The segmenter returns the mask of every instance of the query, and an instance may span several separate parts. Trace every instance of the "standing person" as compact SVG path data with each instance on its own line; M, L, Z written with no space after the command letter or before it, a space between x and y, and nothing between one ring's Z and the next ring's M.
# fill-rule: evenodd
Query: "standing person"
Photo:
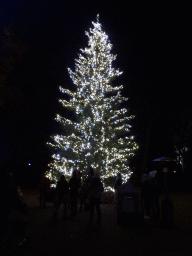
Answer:
M79 180L80 186L79 187L78 194L77 205L80 204L81 199L80 196L80 189L82 186L82 178L81 180L82 176L82 175L80 171L77 171L76 173L77 177Z
M89 173L88 171L88 176L86 180L87 186L87 188L89 184L94 175L93 169L91 166Z
M12 173L8 173L6 176L5 184L2 185L6 184L6 188L4 192L5 196L5 201L3 202L4 204L3 206L6 213L6 215L2 214L7 218L4 220L7 225L11 223L13 235L20 237L25 240L26 238L26 228L28 216L28 208L22 193L20 190L20 187L16 184Z
M145 213L144 217L145 219L149 219L151 215L152 200L151 193L151 183L150 176L146 173L144 173L143 176L141 183L141 190L143 198L144 204L144 209Z
M156 179L156 177L157 171L151 171L149 174L149 175L151 179L150 183L151 189L151 203L152 203L151 205L154 213L153 215L156 220L158 220L160 216L160 212L159 199L160 194Z
M53 218L55 219L57 218L57 214L62 203L64 207L63 221L64 220L66 220L67 216L67 207L68 195L69 185L67 181L66 180L64 175L61 175L60 179L57 183L56 192L57 199L55 205L55 209L56 207Z
M94 175L94 171L92 167L90 167L89 176L92 178Z
M72 177L69 182L69 190L70 188L69 192L71 208L71 217L76 216L77 209L77 205L78 191L80 187L80 180L78 176L77 177L77 172L75 169L72 174Z
M50 189L50 180L44 175L43 175L40 180L39 186L40 194L40 207L42 206L42 202L44 207L46 206L46 205L48 194L48 193Z
M114 187L115 191L114 198L114 204L116 208L117 206L117 202L118 194L118 190L122 185L122 180L121 173L118 173L117 176Z
M82 206L83 208L83 205L85 210L86 199L87 189L87 185L86 181L83 181L82 188L81 186L80 193L80 212L82 212Z
M92 167L90 167L90 171L88 172L88 176L86 180L87 186L87 188L89 184L94 175L94 172Z
M77 171L76 173L78 178L80 181L81 183L81 179L82 175L80 171Z
M87 191L88 191L88 197L90 201L90 223L94 222L93 221L94 211L94 206L96 206L97 216L98 220L98 224L101 224L101 211L100 206L102 193L104 190L103 185L100 179L99 175L100 174L96 172L93 177L90 181Z

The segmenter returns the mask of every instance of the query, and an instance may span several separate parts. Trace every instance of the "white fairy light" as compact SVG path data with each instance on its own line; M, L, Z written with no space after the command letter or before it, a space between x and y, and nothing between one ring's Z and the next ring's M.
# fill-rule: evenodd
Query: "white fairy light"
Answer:
M59 100L64 108L74 112L76 119L73 121L61 116L57 115L56 120L63 125L64 135L57 135L52 137L55 143L49 143L54 149L56 153L58 149L61 157L57 159L56 155L53 155L53 161L49 166L52 173L55 171L65 172L66 177L69 177L73 169L81 170L84 177L86 176L91 165L95 170L100 172L101 177L104 182L106 187L110 187L106 179L116 176L120 170L125 181L130 176L129 162L129 158L133 156L135 151L138 147L134 141L134 137L129 135L131 127L129 121L135 116L126 116L128 110L119 106L129 98L121 96L120 92L123 88L123 85L117 86L112 86L111 81L123 73L112 67L112 62L116 59L116 55L111 54L112 45L99 22L99 14L96 21L92 23L93 27L86 34L88 38L88 46L84 49L80 49L79 59L75 59L75 71L68 69L69 75L76 87L75 92L60 87L61 92L68 95L71 100Z

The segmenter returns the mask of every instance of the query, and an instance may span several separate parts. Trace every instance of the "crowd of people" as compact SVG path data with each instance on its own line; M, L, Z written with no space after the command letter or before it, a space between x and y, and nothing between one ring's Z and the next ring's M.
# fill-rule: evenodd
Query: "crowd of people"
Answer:
M162 187L166 184L159 184L158 180L157 179L157 171L152 171L148 172L146 169L140 180L133 173L127 182L127 187L128 185L130 190L130 186L141 189L140 190L140 203L143 205L139 207L141 208L144 215L144 219L152 219L159 220L160 218L160 195L165 192L163 192L164 188ZM114 200L114 205L117 209L118 194L119 190L122 186L122 180L121 173L118 173L115 184L114 189L115 189Z
M94 208L96 208L97 218L97 222L101 224L101 210L100 206L102 193L104 190L103 183L102 183L98 173L93 171L92 167L89 172L86 180L81 181L81 173L76 170L73 171L71 179L68 181L66 180L64 175L62 175L57 183L55 191L54 204L54 208L53 219L56 219L61 206L63 204L63 220L66 221L69 214L67 216L67 211L69 211L72 218L76 216L77 212L78 202L80 203L79 211L85 210L89 210L90 214L89 222L92 223L94 215ZM4 183L4 195L5 195L2 199L3 208L2 212L1 225L1 242L7 240L9 235L18 237L22 241L26 241L26 227L28 223L28 219L29 211L27 204L23 195L21 189L17 184L12 173L6 173ZM40 180L39 187L39 191L40 195L39 200L39 207L45 207L49 199L50 185L49 179L44 175Z
M76 170L73 171L72 176L68 182L63 174L57 183L55 191L53 219L57 219L61 205L63 205L63 220L66 221L69 215L73 218L77 215L77 211L88 210L89 212L89 222L92 223L94 219L94 212L96 208L97 221L100 225L102 220L101 215L101 210L100 206L101 202L102 194L104 190L103 184L97 172L90 168L87 179L82 180L81 173ZM25 236L25 216L27 213L27 207L20 189L14 182L13 176L11 173L6 175L7 181L5 205L4 219L8 219L8 221L12 223L15 232L21 232L23 237ZM144 207L144 218L146 219L153 218L158 220L160 216L160 209L159 202L160 190L156 178L156 171L145 173L141 179L138 186L140 187L142 200ZM39 188L40 194L39 207L45 206L48 200L48 192L50 188L50 183L49 179L43 176L40 181ZM118 173L114 186L115 191L114 196L114 204L117 208L118 194L119 189L122 188L122 178L120 173ZM135 186L134 182L135 178L134 173L128 182Z
M96 208L97 215L97 219L98 223L101 223L101 211L100 206L102 194L104 190L103 185L97 172L94 172L91 167L87 178L88 179L81 181L81 172L74 170L71 178L68 182L62 174L57 184L55 192L56 192L55 206L54 219L58 218L56 217L62 203L64 207L63 214L63 219L66 220L67 212L68 208L70 208L71 217L76 216L78 201L79 203L79 211L86 210L90 210L90 222L94 221L93 220L94 212L94 208ZM139 183L135 184L135 174L132 175L127 183L139 187L141 192L141 198L143 205L144 219L148 219L153 218L157 220L160 218L160 205L159 201L160 193L160 189L156 177L157 171L153 171L149 172L146 171L143 175ZM113 204L116 209L118 206L118 192L122 185L122 178L121 173L118 173L116 179L114 186L114 199ZM42 203L42 196L40 196L40 206ZM44 182L46 185L48 188L48 182ZM44 191L45 197L46 200L46 193Z
M63 205L63 220L67 220L67 212L70 208L70 216L75 217L77 213L77 207L79 201L79 211L86 210L90 210L90 223L93 222L94 208L96 208L97 216L97 222L101 224L101 211L100 206L102 193L104 190L103 184L100 179L99 173L93 171L93 169L91 166L87 179L81 180L81 175L80 171L74 170L71 178L68 182L63 174L57 183L55 191L55 196L54 205L55 209L54 212L53 219L56 219L61 205ZM50 183L47 177L43 176L40 182L39 191L40 189L40 207L46 205L48 192L50 188Z

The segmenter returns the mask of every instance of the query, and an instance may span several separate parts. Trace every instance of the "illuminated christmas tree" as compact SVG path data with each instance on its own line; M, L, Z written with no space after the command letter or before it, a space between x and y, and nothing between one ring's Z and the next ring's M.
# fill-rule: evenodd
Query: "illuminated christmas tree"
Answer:
M70 100L60 100L64 108L74 112L75 117L75 121L57 115L56 120L62 125L65 135L52 136L54 143L49 143L60 155L56 153L53 156L54 159L50 166L53 170L49 173L54 173L53 169L59 173L64 172L66 176L70 176L73 169L80 170L85 178L92 165L94 170L99 172L102 180L106 186L110 185L117 173L121 172L123 179L127 180L130 174L129 162L137 148L137 146L130 134L130 121L134 116L127 116L127 108L121 108L122 103L129 99L121 96L120 92L124 86L114 86L111 84L112 80L122 74L119 70L112 67L112 62L117 58L111 53L112 45L108 39L108 37L102 29L99 20L99 16L97 16L97 22L93 23L93 29L85 33L88 37L88 47L80 50L79 58L75 60L75 71L68 69L71 78L76 88L75 92L60 87L61 92L69 96Z

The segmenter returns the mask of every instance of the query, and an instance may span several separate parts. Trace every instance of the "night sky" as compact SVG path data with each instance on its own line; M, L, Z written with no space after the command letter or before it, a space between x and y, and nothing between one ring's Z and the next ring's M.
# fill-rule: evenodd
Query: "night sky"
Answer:
M118 55L113 65L124 72L114 83L124 85L123 94L129 97L127 106L136 117L134 121L132 132L140 146L140 159L145 155L146 145L148 145L148 157L152 159L163 156L173 156L173 147L171 139L173 128L178 125L179 119L191 106L190 85L191 87L192 53L191 37L192 27L191 18L192 4L179 1L147 1L116 1L62 1L40 0L36 1L22 0L14 1L4 0L0 2L1 58L9 58L11 54L3 40L6 31L10 32L12 39L25 45L23 52L19 53L7 74L7 83L3 87L1 103L0 165L10 162L30 163L38 169L45 169L51 152L46 146L46 142L50 141L49 136L61 132L59 126L54 120L56 113L66 114L57 101L63 96L59 91L59 85L68 88L74 88L67 71L68 66L74 70L74 59L78 57L79 49L87 47L87 38L84 33L92 26L91 22L96 20L96 14L100 13L100 21L113 46L113 53Z

